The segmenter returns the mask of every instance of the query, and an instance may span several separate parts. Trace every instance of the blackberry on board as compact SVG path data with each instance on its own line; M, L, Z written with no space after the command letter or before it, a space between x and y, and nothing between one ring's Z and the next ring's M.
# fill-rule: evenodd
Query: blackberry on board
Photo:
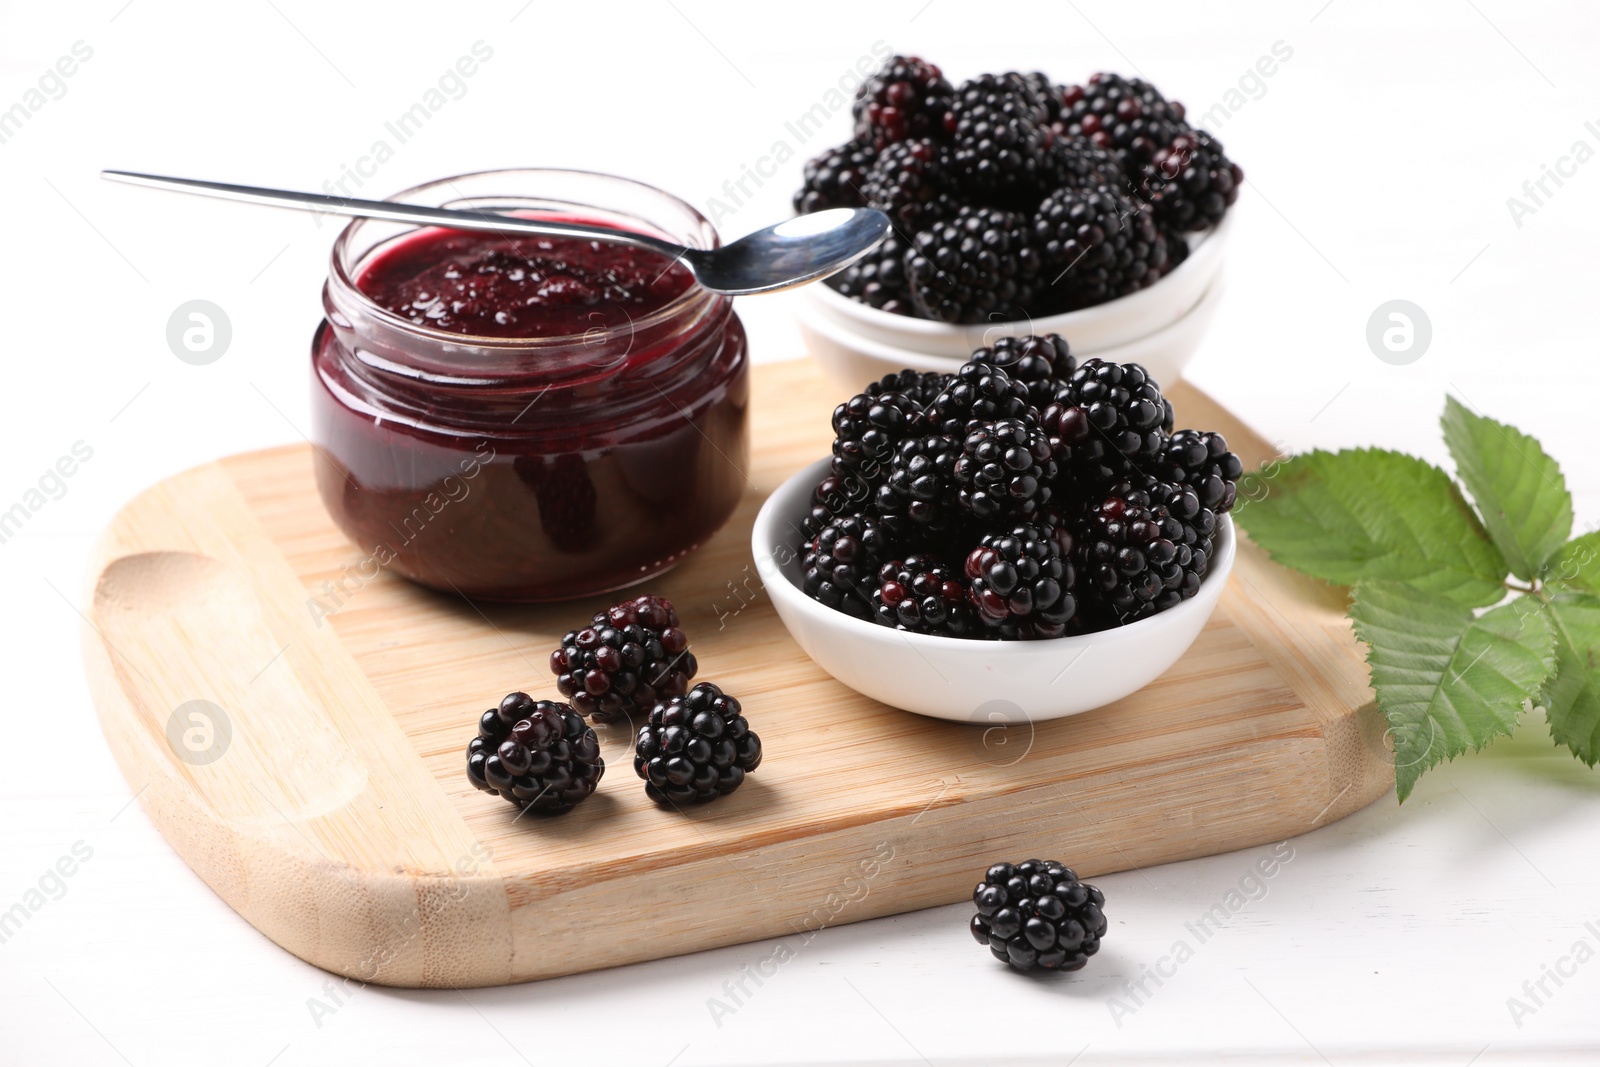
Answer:
M663 598L647 595L620 603L594 616L589 626L568 632L550 658L550 668L557 680L557 688L583 717L602 724L633 718L636 713L646 711L659 699L683 693L699 667L672 604Z
M734 792L762 761L762 748L759 736L750 729L739 701L711 683L700 683L687 693L659 703L651 710L647 724L641 726L636 739L634 769L645 782L645 793L663 807L704 803Z
M593 793L605 769L596 734L570 705L543 700L536 701L524 692L513 692L481 717L477 734L467 749L467 777L477 789L500 796L524 811L550 815L563 814Z
M917 57L896 55L890 57L857 88L852 105L855 140L878 149L913 138L935 137L944 134L945 120L954 92L952 85L942 74L939 67Z
M1032 859L1019 864L1001 863L990 867L972 895L977 912L968 925L975 940L988 947L996 958L1022 973L1035 970L1078 971L1097 950L1108 929L1103 894L1094 886L1081 882L1074 871L1059 863Z
M1080 530L1077 547L1079 582L1086 609L1099 627L1124 625L1168 609L1196 594L1209 569L1217 522L1215 512L1201 506L1195 490L1147 476L1117 483L1088 511Z
M1037 424L1019 419L1004 419L972 427L964 439L953 469L959 505L980 520L1027 519L1049 500L1056 469L1049 440Z
M801 186L793 196L793 205L796 213L803 214L839 207L862 207L861 186L871 165L876 157L876 151L867 145L852 141L819 153L804 165Z
M879 584L871 596L874 621L882 625L911 632L957 637L983 636L968 600L968 591L958 572L939 563L929 556L908 556L905 560L886 563L879 571Z
M878 518L865 515L840 515L830 520L803 548L802 571L803 592L819 602L863 620L870 616L870 597L878 570L893 554L893 545L887 529Z
M1236 202L1243 182L1243 170L1226 156L1222 144L1203 131L1184 130L1158 149L1141 168L1138 175L1139 196L1150 204L1157 218L1171 230L1181 232L1208 229L1221 221L1229 207Z
M1037 293L1052 309L1073 310L1100 304L1151 285L1163 275L1168 251L1149 208L1105 187L1091 190L1061 189L1044 198L1034 216L1034 243L1041 260L1042 278Z
M1150 470L1173 427L1173 407L1140 363L1118 363L1092 358L1081 363L1069 378L1057 387L1055 402L1042 415L1046 429L1063 446L1057 449L1057 461L1080 482L1090 487L1104 486L1121 478L1130 470ZM1082 409L1081 417L1069 411L1072 407ZM1062 428L1072 428L1072 435L1062 432Z
M953 216L957 209L952 154L949 147L927 138L895 142L883 150L868 170L861 186L862 202L887 214L898 231L914 235L938 219Z
M1077 613L1076 577L1072 561L1064 557L1053 530L1041 524L1022 524L1004 532L987 534L965 559L964 572L970 583L970 598L984 625L1004 639L1037 639L1063 636Z
M1032 246L1027 217L997 208L962 206L953 219L937 221L914 237L906 260L912 303L922 317L952 323L1011 321L1025 317L1039 275L1039 258Z
M1159 476L1170 482L1188 485L1194 489L1201 506L1220 514L1230 511L1236 499L1236 483L1243 475L1243 466L1238 456L1229 451L1225 438L1219 433L1187 429L1174 432L1163 446L1158 466Z

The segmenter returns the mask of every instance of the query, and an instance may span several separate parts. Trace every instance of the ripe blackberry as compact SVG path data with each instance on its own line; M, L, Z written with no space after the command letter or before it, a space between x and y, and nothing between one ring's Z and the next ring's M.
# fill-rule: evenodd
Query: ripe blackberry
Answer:
M550 669L557 679L557 688L583 717L602 724L629 719L648 710L657 700L684 693L698 666L673 605L663 598L647 595L617 604L594 616L589 626L568 632L550 658Z
M1057 474L1049 440L1039 427L1019 419L1003 419L989 424L978 424L969 431L962 444L961 454L954 464L953 472L960 506L981 520L1027 519L1050 499L1050 484Z
M921 424L921 407L907 395L889 392L862 392L836 407L832 416L834 472L840 474L855 473L875 485L880 484L887 471L887 464L896 445L916 430Z
M475 788L500 796L524 811L553 815L563 814L593 793L605 769L596 734L571 706L546 700L535 701L524 692L513 692L481 717L478 734L467 749L467 774Z
M1103 187L1121 192L1131 191L1133 187L1123 170L1121 161L1115 153L1082 137L1064 136L1056 139L1047 150L1044 169L1044 191L1050 192L1066 189L1091 190Z
M1226 156L1222 144L1203 131L1185 129L1156 151L1138 172L1139 195L1150 204L1157 218L1171 230L1182 232L1206 229L1219 223L1230 206L1236 202L1243 179L1243 170Z
M968 192L986 200L1026 209L1038 200L1047 171L1046 153L1053 136L1045 125L1049 115L1046 106L1025 81L1014 75L983 75L960 85L951 108L954 171L958 183Z
M1055 453L1059 465L1071 471L1074 478L1086 487L1099 488L1123 478L1129 469L1151 470L1173 426L1173 410L1158 386L1141 365L1134 363L1121 364L1092 358L1083 362L1064 383L1057 386L1055 402L1042 414L1042 424L1058 446ZM1083 409L1081 416L1070 412L1071 407Z
M635 771L645 782L645 793L660 805L673 807L707 802L737 790L748 773L758 769L763 756L759 736L750 730L739 701L711 683L700 683L687 693L656 704L637 736L634 764Z
M829 472L814 489L810 509L799 525L803 538L809 542L832 519L841 514L860 514L873 499L874 487L865 478L852 474L839 475Z
M957 487L955 471L962 449L954 439L938 434L913 436L899 443L889 464L888 476L876 494L877 512L900 541L910 538L919 530L937 533L949 530L956 518Z
M912 632L957 637L982 636L976 617L968 602L968 591L958 572L939 564L930 556L909 556L903 561L890 561L879 571L879 584L872 594L873 619L881 625Z
M1036 417L1036 412L1030 403L1030 391L1027 384L1012 378L1007 371L989 363L973 360L963 365L939 394L923 410L923 423L929 429L951 437L964 439L969 425L975 422L992 422L1002 419L1026 419Z
M820 153L804 165L802 187L794 194L793 205L796 212L802 214L838 207L862 207L861 187L867 172L876 157L876 151L869 146L852 141Z
M1201 506L1219 514L1230 511L1236 499L1236 483L1243 475L1243 466L1238 456L1228 451L1226 440L1220 433L1184 429L1171 434L1162 450L1158 466L1160 477L1169 482L1188 485L1194 489Z
M1054 530L1044 525L1022 524L1006 532L989 534L966 557L964 571L970 582L970 600L977 609L982 623L1003 639L1039 639L1063 636L1077 612L1076 577L1072 561L1064 558Z
M954 374L935 371L919 371L908 369L888 375L879 381L868 386L865 391L869 394L875 396L885 393L900 393L911 398L920 410L925 410L953 379Z
M1044 198L1034 216L1034 243L1040 255L1043 273L1039 293L1052 309L1071 310L1100 304L1151 285L1163 275L1168 251L1148 208L1107 188L1091 190L1062 189Z
M892 229L879 244L858 261L826 279L827 284L843 295L871 307L895 314L910 315L914 313L910 298L908 280L904 260L909 244Z
M954 90L937 66L916 57L896 55L891 57L858 88L852 106L855 140L879 149L908 139L940 136L944 131L945 119Z
M861 186L863 202L886 213L899 231L914 235L939 219L955 215L957 208L951 149L928 138L896 142L884 149L869 169Z
M1033 859L1017 865L1003 863L990 867L972 895L978 913L971 919L969 929L976 941L987 946L996 958L1022 973L1033 970L1076 971L1098 950L1109 926L1103 912L1104 896L1096 887L1079 881L1075 872L1059 863Z
M1010 377L1027 385L1031 402L1042 410L1053 399L1056 380L1067 378L1077 367L1076 360L1071 356L1067 340L1056 334L1005 336L996 339L990 346L974 350L968 362L999 368Z
M1054 128L1061 134L1084 137L1099 147L1115 151L1121 160L1124 172L1130 177L1163 146L1185 129L1183 104L1165 99L1150 83L1136 78L1131 79L1110 73L1096 73L1084 85L1063 87L1060 115Z
M858 618L869 618L870 612L869 597L875 584L874 579L883 562L892 557L892 546L888 531L877 518L860 515L841 515L832 519L803 548L803 588L806 594L819 602Z
M913 307L925 318L954 323L1017 320L1026 316L1039 273L1039 257L1031 245L1027 217L992 207L962 206L953 219L938 221L914 237L906 261Z
M1193 487L1163 482L1151 476L1117 483L1085 515L1077 546L1081 591L1087 611L1098 626L1125 625L1167 609L1195 595L1209 568L1216 526L1216 514L1202 506Z

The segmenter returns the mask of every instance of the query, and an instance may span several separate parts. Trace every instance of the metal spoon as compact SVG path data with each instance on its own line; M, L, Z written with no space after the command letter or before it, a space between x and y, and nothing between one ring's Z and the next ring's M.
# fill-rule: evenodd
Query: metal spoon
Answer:
M486 211L450 209L357 199L104 169L101 177L120 182L264 205L337 215L380 219L455 229L503 233L512 232L585 238L645 248L684 264L705 289L730 295L746 295L783 290L836 273L865 254L887 234L891 223L884 213L870 208L836 208L799 216L755 232L717 249L690 248L643 234L584 223L529 218Z

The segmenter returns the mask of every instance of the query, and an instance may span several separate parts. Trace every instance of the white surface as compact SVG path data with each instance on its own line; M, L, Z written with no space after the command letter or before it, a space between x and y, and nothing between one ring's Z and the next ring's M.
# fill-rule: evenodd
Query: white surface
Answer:
M809 4L779 23L776 6L672 0L601 12L593 5L512 0L474 5L339 5L280 0L217 4L100 0L79 4L6 4L0 17L0 106L8 107L80 39L94 54L0 151L7 372L0 502L16 502L79 439L95 454L0 552L8 687L0 789L0 907L10 908L79 840L94 854L0 951L0 1062L34 1064L584 1063L910 1062L951 1058L1052 1064L1245 1058L1348 1065L1407 1057L1456 1066L1595 1059L1600 962L1587 961L1519 1028L1505 1002L1600 927L1600 776L1551 748L1541 726L1426 776L1403 809L1388 800L1291 843L1295 856L1119 1029L1106 1002L1244 878L1267 849L1101 878L1113 927L1103 956L1074 978L1033 983L1007 973L967 936L961 906L823 931L718 1027L706 1001L775 951L771 942L542 984L467 994L360 990L317 1024L307 1006L327 977L275 948L219 902L156 835L105 752L80 677L76 600L90 537L137 488L212 456L296 440L306 423L306 352L332 229L307 218L108 186L93 176L104 165L316 189L358 158L480 38L495 54L359 191L381 193L449 172L521 164L578 165L645 176L698 202L753 168L874 40L930 55L956 77L1017 65L1069 78L1099 68L1138 70L1205 113L1280 39L1294 52L1217 131L1248 172L1229 260L1230 293L1191 375L1288 448L1381 443L1444 458L1435 422L1448 387L1489 413L1537 432L1564 463L1582 527L1600 518L1600 467L1592 460L1600 162L1560 163L1578 139L1600 146L1600 73L1593 60L1600 17L1589 4L1443 0L1401 5L1348 0L1234 4L964 4L951 0ZM181 364L164 344L168 314L195 297L223 305L235 328L231 351L210 367ZM1379 362L1363 341L1368 315L1394 297L1418 302L1433 319L1433 347L1409 367ZM759 359L798 351L785 296L741 301ZM721 227L734 235L782 216L800 157L764 181ZM1547 165L1572 172L1518 227L1505 202ZM846 133L842 111L801 152ZM490 697L516 680L484 679Z
M1218 531L1213 566L1193 598L1169 610L1124 627L1048 641L969 641L895 631L823 606L801 592L802 561L793 547L797 525L810 508L814 489L828 472L830 460L825 457L790 478L765 501L752 526L751 545L761 583L791 636L817 664L847 686L884 703L931 717L985 725L1042 721L1091 711L1122 699L1159 677L1188 650L1215 609L1235 560L1232 520L1224 516Z

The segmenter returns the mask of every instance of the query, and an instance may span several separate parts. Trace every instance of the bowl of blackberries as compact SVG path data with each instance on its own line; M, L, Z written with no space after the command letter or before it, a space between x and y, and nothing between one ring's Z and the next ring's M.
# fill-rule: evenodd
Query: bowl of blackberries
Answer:
M801 648L838 681L882 703L930 716L972 722L1038 721L1089 711L1125 698L1166 672L1192 644L1215 608L1234 562L1235 539L1230 517L1242 464L1220 433L1176 427L1174 409L1145 367L1073 356L1059 334L999 337L952 372L907 370L887 376L841 403L832 414L833 452L791 477L767 499L753 524L752 547L760 576L780 617Z
M1163 379L1174 380L1196 349L1220 297L1222 255L1244 173L1212 135L1186 121L1184 106L1141 79L1100 72L1078 84L1057 84L1042 72L983 74L955 85L933 63L897 54L864 80L853 99L853 137L806 162L793 205L798 212L869 205L888 213L894 228L871 254L800 296L799 320L809 348L834 377L853 388L891 371L942 359L952 372L972 351L999 336L1057 333L1067 337L1080 357L1141 363Z

